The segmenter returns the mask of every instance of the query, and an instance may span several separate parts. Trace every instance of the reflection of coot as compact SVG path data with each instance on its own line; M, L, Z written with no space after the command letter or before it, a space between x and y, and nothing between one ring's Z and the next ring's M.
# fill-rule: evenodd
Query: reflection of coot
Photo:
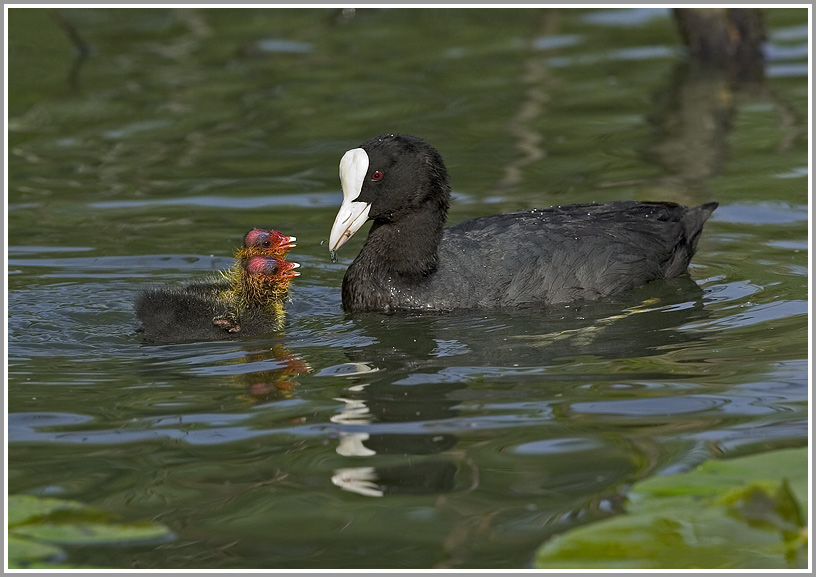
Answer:
M382 395L380 387L400 382L396 388L411 392L420 384L427 383L429 387L452 387L457 380L456 367L465 367L478 375L480 366L489 373L489 367L540 367L580 356L608 359L642 357L664 354L666 347L678 347L699 340L705 333L693 329L711 314L704 305L702 289L689 276L683 276L651 284L599 301L585 301L536 309L508 309L476 312L467 310L435 314L406 312L389 315L384 323L381 314L358 314L353 320L354 326L373 341L363 348L350 347L345 352L351 362L364 362L379 370L365 375L371 385L365 389L364 396Z
M344 200L331 231L330 248L335 251L368 220L374 220L367 240L343 280L343 307L349 311L410 309L417 310L512 307L596 299L629 290L654 279L675 277L684 273L694 252L704 223L718 204L712 203L690 208L671 203L634 201L563 206L490 216L471 220L443 230L450 197L447 171L438 152L418 137L383 134L344 154L340 169Z
M140 331L148 342L173 342L221 339L235 333L258 334L280 329L284 319L284 305L292 279L300 274L293 270L298 264L283 260L283 255L293 245L294 237L289 237L272 230L253 229L246 236L243 246L237 250L235 264L216 281L191 283L177 288L157 288L144 290L138 295L135 305L136 315L141 324Z
M418 495L439 494L454 491L457 468L456 464L448 460L435 460L394 466L345 468L337 470L332 477L333 484L347 491L354 492L367 496L378 497L389 495Z

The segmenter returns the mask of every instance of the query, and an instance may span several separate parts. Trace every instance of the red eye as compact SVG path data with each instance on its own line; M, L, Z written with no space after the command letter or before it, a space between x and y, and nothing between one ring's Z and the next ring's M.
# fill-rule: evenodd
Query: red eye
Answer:
M383 174L381 171L377 170L371 174L371 179L374 181L378 181L382 179L383 178Z

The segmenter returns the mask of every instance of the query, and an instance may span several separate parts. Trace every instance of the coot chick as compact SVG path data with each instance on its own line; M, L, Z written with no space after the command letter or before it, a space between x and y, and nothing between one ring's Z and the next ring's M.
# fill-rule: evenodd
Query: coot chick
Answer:
M253 279L252 273L247 277L248 269L247 265L249 260L254 257L261 256L271 257L277 260L284 260L286 252L295 246L296 237L285 235L274 229L265 229L255 228L246 233L242 246L235 250L234 264L223 276L233 288L224 292L221 298L228 303L228 310L223 314L213 319L214 324L223 328L229 332L237 332L241 330L239 317L241 313L241 307L248 294L254 294L262 292L257 288L248 291L247 279ZM264 298L275 299L274 294L267 294L266 297L257 296L255 300L262 303ZM282 288L287 289L288 284ZM300 273L294 273L295 277Z
M331 230L329 250L336 251L368 220L373 221L367 240L343 277L342 301L345 311L440 310L509 307L563 303L582 299L593 300L637 287L651 280L683 275L694 253L703 225L718 203L710 203L691 208L668 202L619 201L602 204L575 204L481 217L443 229L451 196L448 174L440 154L423 140L411 135L388 134L373 138L345 154L339 166L344 199Z
M265 256L254 256L243 261L243 265L237 270L235 266L227 272L222 274L229 288L218 293L218 300L226 304L226 312L213 318L213 323L231 333L242 330L241 318L246 316L247 311L261 311L266 310L282 321L284 313L284 302L288 294L288 287L292 279L300 274L292 269L297 268L299 264Z
M242 246L236 250L235 255L236 261L261 255L275 258L282 259L289 249L295 246L296 237L285 235L274 229L265 229L255 228L246 233Z
M234 251L234 263L225 276L230 282L237 282L237 279L243 275L247 260L255 256L266 256L278 259L284 259L287 252L295 246L296 237L285 235L275 229L266 229L254 228L246 233L241 247Z
M300 274L294 270L299 264L266 256L255 256L245 259L240 271L234 267L222 274L222 278L214 281L198 281L179 287L163 287L144 290L137 297L135 307L137 317L141 323L140 331L148 342L163 343L222 339L239 332L243 334L258 334L278 330L282 327L285 315L284 304L288 296L288 288L292 280Z

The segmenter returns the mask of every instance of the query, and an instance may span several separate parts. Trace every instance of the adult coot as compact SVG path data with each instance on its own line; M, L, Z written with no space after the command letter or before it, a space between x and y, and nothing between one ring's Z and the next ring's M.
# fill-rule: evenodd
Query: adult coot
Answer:
M373 221L367 240L343 277L342 301L345 311L443 310L555 304L581 299L593 300L633 288L654 279L671 278L684 273L694 253L703 225L718 203L709 203L690 208L673 203L624 201L601 204L577 204L481 217L443 229L451 196L448 175L440 154L423 140L411 135L387 134L372 139L345 153L340 163L340 176L344 199L331 230L330 249L335 252L368 220Z
M141 324L139 331L146 341L162 343L220 339L235 333L254 334L278 330L282 327L285 315L284 304L288 296L289 285L299 273L294 270L299 264L284 260L285 251L293 246L294 237L288 237L272 230L253 229L246 235L244 245L236 251L235 264L217 280L192 282L179 287L164 287L147 289L140 292L135 303L136 315Z

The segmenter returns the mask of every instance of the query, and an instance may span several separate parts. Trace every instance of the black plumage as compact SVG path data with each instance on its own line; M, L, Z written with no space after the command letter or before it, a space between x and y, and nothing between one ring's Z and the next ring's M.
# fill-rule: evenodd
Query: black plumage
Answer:
M404 135L385 135L370 140L345 155L340 167L345 199L332 231L331 249L339 248L367 219L373 220L368 239L344 276L342 294L345 311L384 310L450 310L460 308L488 308L556 304L582 299L593 300L634 288L652 280L683 275L695 251L703 225L718 203L689 207L667 202L620 201L601 204L576 204L488 216L444 228L451 193L447 173L440 154L420 138Z

